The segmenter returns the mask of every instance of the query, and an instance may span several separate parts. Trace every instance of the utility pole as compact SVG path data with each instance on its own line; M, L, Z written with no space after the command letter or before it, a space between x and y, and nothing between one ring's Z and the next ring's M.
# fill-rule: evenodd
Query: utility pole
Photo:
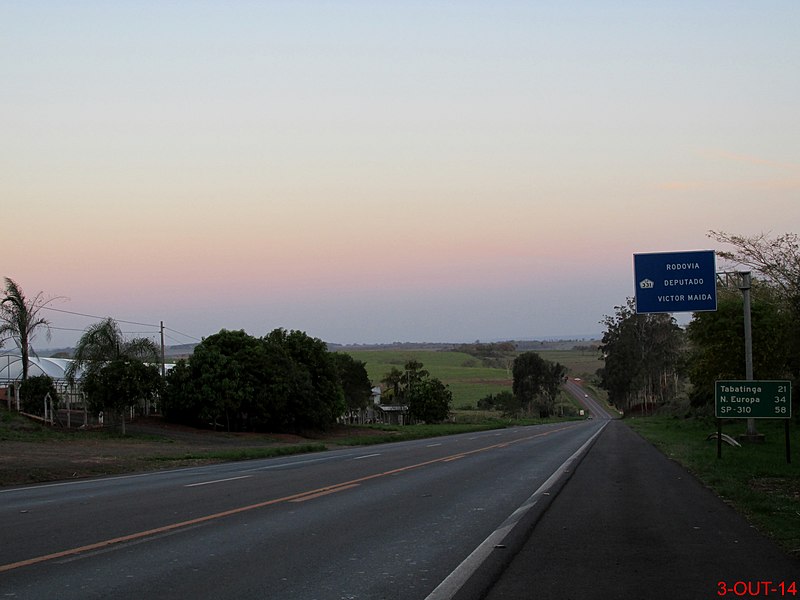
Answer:
M161 372L162 378L165 377L165 342L164 325L163 321L160 321L160 329L161 351Z

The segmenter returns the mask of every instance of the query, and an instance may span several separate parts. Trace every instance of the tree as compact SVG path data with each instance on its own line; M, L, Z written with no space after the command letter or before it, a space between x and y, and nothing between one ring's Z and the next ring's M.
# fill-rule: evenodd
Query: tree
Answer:
M529 410L541 390L543 384L545 369L545 361L536 352L524 352L515 359L512 370L513 378L513 383L512 388L514 395L518 398L521 407Z
M339 376L340 384L344 393L345 403L349 410L358 410L368 407L372 392L372 386L368 376L365 363L357 360L347 353L341 352L331 354Z
M559 364L544 359L535 352L529 351L521 354L515 359L512 370L513 376L512 390L514 395L518 400L520 408L529 412L535 408L541 417L549 417L553 411L557 395L566 373L566 368Z
M199 426L211 426L215 429L221 425L227 430L258 430L285 427L291 395L303 393L291 383L296 379L296 365L281 348L269 345L241 330L229 331L224 329L200 342L188 360L179 362L169 373L163 401L165 417L169 420Z
M606 327L600 347L605 365L599 372L602 387L608 391L610 402L624 411L642 407L645 411L648 405L659 405L671 400L677 393L676 381L683 348L682 331L670 315L660 314L636 314L633 298L628 298L626 305L615 306L615 316L606 316L601 323Z
M518 397L508 390L504 390L494 395L490 394L478 401L477 405L480 410L500 410L504 416L516 418L520 414L522 406Z
M772 238L763 233L753 236L745 236L730 234L723 232L710 231L708 235L717 241L733 246L733 250L716 252L720 257L738 265L743 265L753 270L757 279L774 290L773 301L780 305L780 309L788 314L785 333L790 345L787 366L789 372L796 381L800 376L800 237L793 233L788 233Z
M540 416L548 417L554 414L555 410L555 403L562 386L566 379L567 371L566 367L557 362L548 361L546 368L545 377L542 387L541 393Z
M714 381L719 380L746 380L744 341L744 319L741 294L732 290L719 290L717 311L696 313L686 329L690 343L689 361L689 373L693 385L690 397L692 405L696 407L713 405L714 399ZM758 379L785 379L789 373L789 361L791 354L791 340L788 334L792 325L789 313L781 308L773 288L757 284L752 287L751 307L753 370Z
M494 343L481 343L478 341L472 344L461 344L454 349L465 353L480 359L484 366L492 368L504 368L510 373L517 350L516 343L509 341Z
M114 319L106 318L88 328L80 338L73 354L73 362L68 370L69 374L74 376L78 369L91 370L101 368L104 362L120 359L135 360L142 362L160 363L160 350L152 340L145 338L137 338L127 339Z
M770 301L776 306L779 312L785 314L784 328L781 333L788 345L785 368L786 376L791 377L796 384L800 377L800 237L794 233L786 233L773 238L763 233L752 236L746 236L730 234L724 232L710 231L708 235L717 241L733 246L732 250L716 252L719 256L739 266L743 265L753 271L754 295L757 282L772 289L773 295ZM796 394L793 404L800 423L800 401ZM757 369L754 363L754 372L759 379L765 376ZM758 333L754 322L753 327L754 344Z
M309 428L325 428L335 423L337 418L345 413L345 400L334 359L322 340L309 336L304 332L279 328L274 330L262 339L265 343L282 349L298 368L293 375L293 384L299 387L299 393L291 398L292 406L289 412L293 419L292 425L296 429Z
M44 409L44 400L49 393L54 406L58 406L60 400L58 392L52 379L48 375L32 376L21 383L19 391L22 409L25 412L43 416L45 412Z
M212 424L215 428L220 421L230 430L301 430L305 428L326 428L345 412L345 398L336 364L325 343L302 332L277 329L262 338L255 338L242 331L223 331L204 339L189 359L178 364L169 374L163 402L166 417L171 420L193 424Z
M452 392L438 378L427 378L415 383L409 390L407 399L411 418L428 423L435 423L442 422L448 417L452 400Z
M97 409L102 408L122 415L122 428L125 432L124 409L143 399L149 399L160 390L161 377L152 377L159 374L158 365L161 353L155 343L146 338L126 339L115 320L107 318L88 328L79 340L74 353L74 358L66 373L68 380L74 381L78 372L82 370L82 384L89 400Z
M22 382L26 381L28 377L29 365L29 356L33 351L32 344L37 329L42 328L46 330L47 339L50 339L50 324L48 320L40 315L40 311L48 306L55 298L45 299L41 291L29 300L15 281L6 276L5 281L5 296L0 303L0 336L8 335L14 339L20 351L22 362Z
M800 239L797 234L787 233L771 239L764 233L753 236L744 236L709 230L709 236L719 242L731 245L735 248L730 251L717 251L717 255L736 264L750 267L765 281L778 290L779 294L786 298L797 297L800 292Z
M430 375L429 371L425 369L423 363L415 359L408 359L404 366L404 375L401 384L405 384L406 389L413 387L414 385L427 379Z
M447 418L452 400L452 394L447 386L438 379L430 376L430 372L424 368L423 363L413 358L407 360L402 371L394 367L380 381L391 388L392 403L402 403L408 405L410 418L430 423L439 422Z
M404 373L395 367L392 367L390 371L384 375L384 376L380 381L389 388L390 394L385 394L390 397L390 404L400 403L401 399L400 391Z
M126 433L124 412L141 400L151 400L157 397L162 384L162 380L158 366L124 358L118 358L105 363L101 368L89 370L82 379L82 386L91 406L95 410L121 415L122 435Z

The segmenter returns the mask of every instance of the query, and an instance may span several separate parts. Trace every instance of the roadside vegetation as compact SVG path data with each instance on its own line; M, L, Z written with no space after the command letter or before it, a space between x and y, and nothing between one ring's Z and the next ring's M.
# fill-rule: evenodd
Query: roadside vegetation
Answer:
M714 384L716 380L746 380L744 305L738 277L718 282L718 310L694 313L688 326L683 330L669 314L637 314L634 299L629 298L601 321L605 328L600 347L603 357L603 367L598 371L600 385L608 392L608 401L626 415L645 415L665 412L691 418L714 416ZM787 380L796 383L800 377L800 240L796 234L786 234L772 239L763 234L749 238L710 231L710 237L733 246L732 251L718 252L719 256L730 263L729 270L735 274L747 272L752 274L750 293L751 306L753 379L758 380ZM798 393L793 396L793 415L799 424Z
M722 459L717 459L717 442L706 438L717 430L715 420L689 419L662 416L628 419L628 424L670 458L683 466L766 535L772 538L793 556L800 558L800 469L797 464L797 447L791 464L786 462L784 424L776 421L764 421L759 427L765 438L764 444L747 444L736 448L723 443ZM722 431L732 435L744 431L741 422L731 421L724 424ZM793 444L797 446L797 428L791 432Z
M455 413L452 422L435 424L338 426L322 431L308 431L304 435L231 432L203 430L165 424L162 420L142 419L130 423L124 436L117 428L81 430L55 428L36 422L0 405L0 487L79 478L191 466L221 462L259 459L324 451L331 448L389 443L501 428L519 425L529 425L553 421L538 419L504 419L495 411Z
M723 432L735 438L755 429L763 436L763 443L744 443L740 448L723 444L722 459L717 459L717 444L706 436L716 432L714 385L716 380L746 380L743 297L738 285L740 272L751 272L752 359L754 380L788 380L796 390L800 372L800 240L795 233L771 238L764 234L748 237L710 231L708 236L733 248L719 253L735 278L718 280L718 310L694 314L685 330L677 326L674 318L665 314L637 314L632 298L615 308L615 314L604 318L605 332L600 346L604 364L598 372L599 385L607 392L608 401L624 415L629 425L680 464L794 556L800 556L800 476L797 433L800 420L798 393L793 394L790 427L793 462L788 465L785 455L785 420L724 420Z

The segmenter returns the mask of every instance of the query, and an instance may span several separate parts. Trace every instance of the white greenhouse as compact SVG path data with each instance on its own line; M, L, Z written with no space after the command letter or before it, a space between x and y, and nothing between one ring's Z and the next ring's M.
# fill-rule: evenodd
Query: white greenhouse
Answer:
M66 381L66 371L72 361L71 359L55 358L29 357L28 363L29 367L28 373L30 377L45 375L49 376L58 385ZM22 380L22 356L13 354L1 354L0 359L0 385L5 386ZM80 380L80 372L75 377Z
M71 422L70 413L76 410L82 411L84 424L95 419L87 414L84 394L80 390L80 380L83 373L80 368L75 375L75 385L70 385L66 374L69 367L73 362L70 358L30 357L28 361L28 377L48 376L53 382L61 401L61 407L55 406L55 412L51 406L44 405L45 420L52 422L59 410L65 413L67 425ZM9 409L20 410L19 385L22 381L22 358L19 354L3 353L0 356L0 402L5 403ZM140 409L143 414L150 414L152 407L148 399ZM173 365L167 364L165 368L168 372Z

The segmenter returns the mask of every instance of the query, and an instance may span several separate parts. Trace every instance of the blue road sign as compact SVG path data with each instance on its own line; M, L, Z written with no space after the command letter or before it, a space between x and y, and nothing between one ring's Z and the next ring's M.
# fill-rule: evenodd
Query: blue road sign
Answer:
M634 269L636 309L637 313L665 313L711 311L717 310L715 252L710 250L702 251L634 254Z

